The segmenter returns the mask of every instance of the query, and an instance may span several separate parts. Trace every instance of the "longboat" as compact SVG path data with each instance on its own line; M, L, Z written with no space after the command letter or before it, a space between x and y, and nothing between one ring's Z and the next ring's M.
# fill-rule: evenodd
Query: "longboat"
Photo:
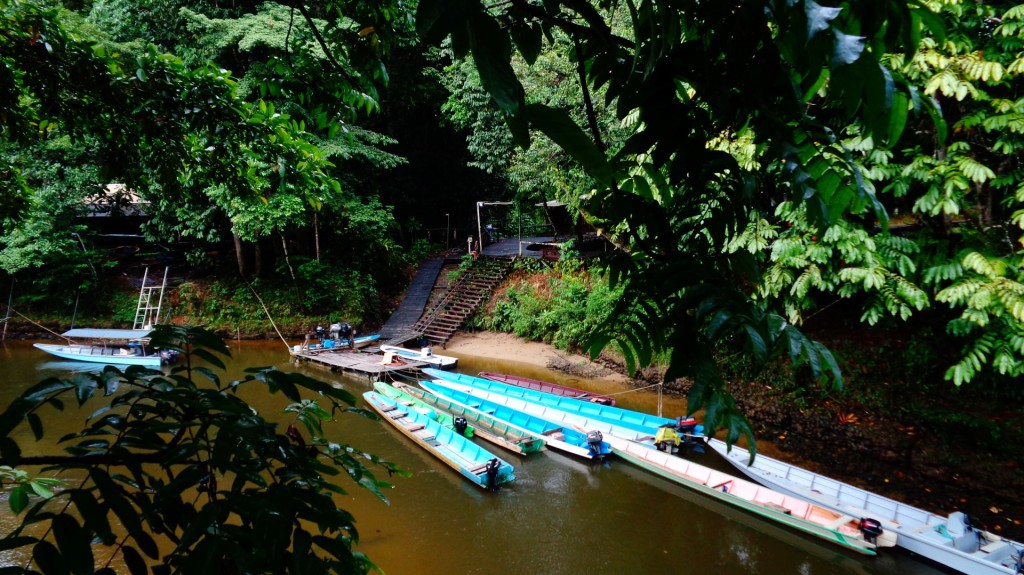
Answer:
M969 575L1016 575L1024 572L1024 544L1008 539L975 526L968 515L957 510L944 517L758 453L751 464L748 449L733 444L730 449L724 441L712 439L708 445L745 475L777 491L805 499L817 505L848 515L874 518L897 535L896 545L943 566Z
M416 350L390 345L381 345L380 350L385 353L392 353L403 359L427 363L442 369L451 369L456 367L458 362L458 358L451 356L440 355L434 354L430 347L426 347Z
M408 389L404 387L400 388L396 385L378 381L373 384L375 391L403 405L407 408L415 410L426 415L443 426L452 429L458 434L468 438L474 436L475 430L465 418L459 417L428 403L420 398L408 393Z
M471 393L470 388L519 399L573 416L575 425L583 425L587 429L595 428L607 432L602 426L611 426L619 430L610 432L623 438L644 443L652 443L669 452L700 444L704 441L703 428L691 417L666 418L613 406L598 404L583 400L559 396L544 392L505 384L483 378L425 368L423 374L464 387L464 391ZM578 418L584 418L587 423L581 424Z
M138 300L133 329L73 328L60 335L68 341L62 344L33 343L34 347L60 358L79 361L118 365L135 365L159 368L162 364L175 363L179 354L173 350L155 350L149 346L149 334L159 318L169 268L166 267L161 285L148 285L148 267L144 274Z
M514 481L514 469L512 465L457 433L452 429L444 427L427 415L405 407L392 399L373 391L367 391L362 395L372 409L407 437L481 488L495 491L502 485Z
M556 395L578 399L600 404L614 406L617 401L612 397L580 389L539 380L510 374L504 374L484 371L477 374L478 377L501 383Z
M611 448L598 431L586 433L553 421L532 415L467 393L447 386L444 381L419 381L420 386L436 395L483 414L489 415L532 434L542 436L549 447L588 459L602 459L611 453Z
M794 496L775 491L748 481L663 452L635 442L612 438L610 442L616 455L630 463L673 482L733 506L755 514L765 519L790 527L853 551L868 555L876 555L876 547L892 547L899 540L896 534L882 527L877 520L834 511Z

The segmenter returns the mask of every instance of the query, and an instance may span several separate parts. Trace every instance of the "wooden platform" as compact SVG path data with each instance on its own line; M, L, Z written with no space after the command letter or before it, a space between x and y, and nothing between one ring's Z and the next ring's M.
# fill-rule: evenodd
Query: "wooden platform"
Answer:
M371 379L379 379L382 373L401 372L413 372L430 365L424 362L405 360L403 364L381 365L383 356L378 354L359 351L345 351L315 350L302 352L293 352L292 357L297 360L306 361L326 367L333 371L340 371L364 375Z

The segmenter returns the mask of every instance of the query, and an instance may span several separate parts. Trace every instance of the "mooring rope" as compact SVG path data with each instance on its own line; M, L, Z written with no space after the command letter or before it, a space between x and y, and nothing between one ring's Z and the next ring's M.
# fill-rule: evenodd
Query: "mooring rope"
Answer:
M249 287L263 308L270 322L277 333L286 346L290 353L291 350L291 346L284 337L279 330L271 316L269 311L261 298L256 291L249 282L246 282L248 287Z
M31 319L10 307L8 307L8 311L12 312L26 320L48 332L53 334L58 337L70 341L70 339L66 338L62 335L46 327Z

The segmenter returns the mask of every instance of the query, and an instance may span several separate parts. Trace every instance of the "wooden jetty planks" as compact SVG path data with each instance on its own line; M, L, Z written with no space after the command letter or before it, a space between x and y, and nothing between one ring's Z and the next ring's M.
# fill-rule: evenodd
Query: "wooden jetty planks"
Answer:
M409 371L417 370L430 364L423 362L406 360L401 364L394 364L386 365L381 363L382 355L357 351L316 351L314 352L294 352L293 357L330 368L333 371L353 372L370 376L378 376L383 373Z

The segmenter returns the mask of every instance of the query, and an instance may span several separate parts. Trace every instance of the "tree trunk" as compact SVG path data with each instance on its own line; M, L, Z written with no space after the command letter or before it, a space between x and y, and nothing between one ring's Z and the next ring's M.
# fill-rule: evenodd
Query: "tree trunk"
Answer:
M291 279L294 281L296 278L295 274L290 262L290 259L285 238L282 233L278 233L281 239L284 255L285 261L289 271Z
M318 216L316 212L314 212L313 228L314 228L315 251L316 259L317 263L320 263L321 259L320 254L319 233L318 220Z
M246 274L244 262L244 257L241 240L238 234L234 232L232 232L236 254L236 258L239 275L244 278Z

